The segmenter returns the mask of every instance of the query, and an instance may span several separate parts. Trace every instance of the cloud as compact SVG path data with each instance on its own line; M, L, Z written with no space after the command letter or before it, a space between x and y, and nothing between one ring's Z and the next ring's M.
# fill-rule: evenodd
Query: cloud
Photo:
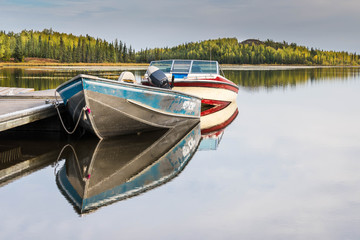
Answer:
M354 30L360 19L360 15L356 13L360 6L360 2L353 0L345 0L340 3L334 0L306 0L302 1L288 0L276 0L272 1L262 0L226 0L222 1L208 0L193 1L189 0L176 1L162 0L147 1L143 0L137 0L122 2L111 0L98 1L92 0L63 1L21 0L12 1L8 0L1 0L0 16L1 28L7 31L20 31L25 28L41 30L52 27L54 30L77 34L86 34L112 41L116 38L124 41L136 48L173 46L181 43L223 37L236 37L242 40L247 38L272 39L279 41L284 40L327 50L342 50L360 52L360 48L356 39L360 39L360 32Z

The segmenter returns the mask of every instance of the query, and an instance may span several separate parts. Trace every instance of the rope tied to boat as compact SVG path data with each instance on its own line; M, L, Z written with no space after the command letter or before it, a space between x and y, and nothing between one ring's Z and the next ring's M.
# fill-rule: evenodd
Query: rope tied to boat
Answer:
M73 130L71 131L68 130L65 125L61 116L59 109L59 107L55 105L55 107L57 111L59 118L64 130L70 135L74 133L77 129L77 128L79 125L81 119L85 111L87 111L88 108L86 106L82 108L77 120L76 124Z
M64 130L70 135L74 133L77 129L79 125L81 119L85 111L86 112L90 113L92 111L86 106L84 106L81 110L81 112L80 112L74 128L72 131L69 131L65 125L63 120L61 116L60 110L59 109L60 103L57 98L56 94L56 90L55 92L55 101L53 102L54 106L57 111L60 121Z

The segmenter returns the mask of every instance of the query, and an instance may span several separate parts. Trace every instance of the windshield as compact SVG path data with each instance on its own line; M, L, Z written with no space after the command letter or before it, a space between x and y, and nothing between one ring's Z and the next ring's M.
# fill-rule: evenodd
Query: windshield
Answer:
M216 74L218 73L217 66L216 62L214 61L193 61L192 67L191 69L191 73L195 74L198 73L207 73Z
M189 74L187 73L196 74L219 74L218 71L218 66L216 61L192 60L162 60L158 61L152 61L149 66L154 66L159 68L159 69L165 73L174 73Z
M191 61L192 60L175 60L174 63L173 67L172 72L179 73L188 73L190 69Z
M166 60L162 61L152 61L150 65L150 66L154 66L159 68L159 69L165 73L170 73L172 64L173 61L171 60Z

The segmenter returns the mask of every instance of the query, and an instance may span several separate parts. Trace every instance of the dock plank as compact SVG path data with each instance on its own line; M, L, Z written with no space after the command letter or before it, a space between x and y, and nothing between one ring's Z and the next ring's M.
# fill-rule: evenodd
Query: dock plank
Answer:
M57 114L55 107L53 103L55 98L55 92L54 88L49 90L28 92L23 93L19 93L15 95L0 95L0 131L4 131L13 128L51 117Z
M45 101L41 99L0 99L0 118L7 114L11 114L11 113L25 110L40 106L45 104Z
M55 89L49 89L47 90L23 92L13 95L0 94L0 99L55 99ZM56 98L61 99L61 98L58 94Z
M8 87L0 87L0 95L14 95L23 93L34 92L34 88L24 88Z
M48 118L57 114L54 105L50 103L46 104L44 100L25 100L27 101L21 100L0 100L0 110L1 108L0 116L0 131L3 131L33 122L43 119Z

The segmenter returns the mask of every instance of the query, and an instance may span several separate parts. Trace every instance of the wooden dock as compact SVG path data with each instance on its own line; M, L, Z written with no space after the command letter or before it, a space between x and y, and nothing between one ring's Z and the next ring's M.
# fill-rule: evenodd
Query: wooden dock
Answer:
M19 89L15 88L6 88L2 87L0 90L0 132L30 123L34 122L51 117L57 115L57 113L53 103L55 100L55 89L48 90L42 91L34 91L30 89L23 88Z
M34 91L34 89L16 88L7 88L1 87L0 90L0 187L47 166L56 160L60 150L58 146L64 132L60 124L54 104L55 98L55 90ZM62 103L59 111L64 111Z

